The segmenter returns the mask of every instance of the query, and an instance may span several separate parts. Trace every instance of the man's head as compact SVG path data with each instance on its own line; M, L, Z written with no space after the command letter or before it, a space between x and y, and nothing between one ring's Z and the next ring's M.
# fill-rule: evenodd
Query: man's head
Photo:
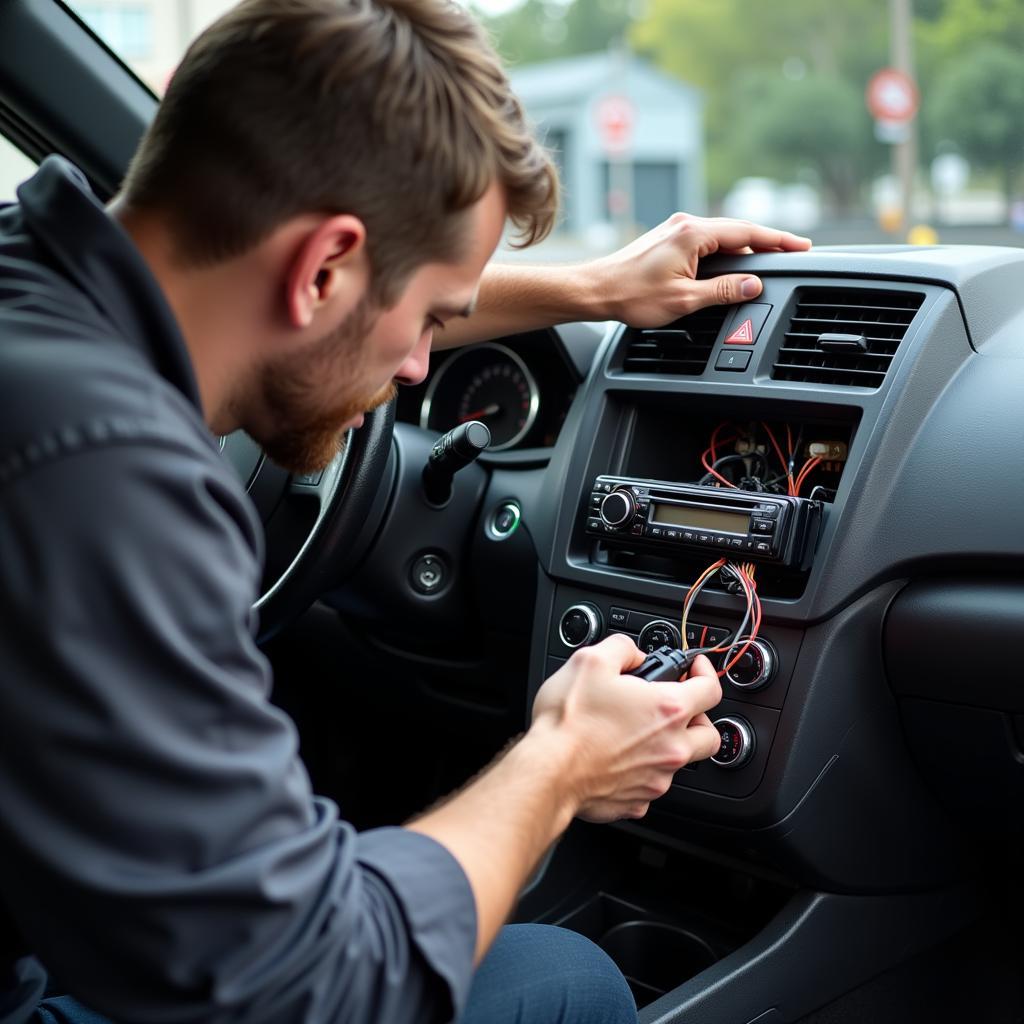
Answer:
M360 370L367 346L425 267L449 267L456 278L480 255L473 237L499 206L519 229L521 244L531 244L550 231L557 204L557 182L549 160L531 136L496 56L474 19L449 0L245 0L197 39L184 58L126 177L120 203L127 219L160 215L170 237L169 268L194 274L245 259L279 278L276 329L289 337L265 363L286 374L298 365L305 382L314 366L343 376L319 380L313 389L289 379L270 396L293 433L301 430L295 396L301 392L307 405L301 419L316 415L323 430L335 410L379 394L406 359L381 381ZM455 301L445 280L437 279L417 336L403 341L408 353L423 345L436 304ZM231 398L236 410L255 418L252 386L247 395ZM371 390L355 394L344 368ZM258 439L270 446L272 427L265 424ZM274 260L252 260L264 248ZM392 330L408 332L408 324L391 323Z

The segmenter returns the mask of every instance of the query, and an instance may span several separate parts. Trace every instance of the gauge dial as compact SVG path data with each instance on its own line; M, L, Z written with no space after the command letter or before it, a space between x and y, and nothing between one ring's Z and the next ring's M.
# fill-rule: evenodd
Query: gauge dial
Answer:
M526 437L535 422L540 402L537 386L527 367L516 353L502 345L487 343L463 349L441 366L432 379L421 406L420 427L444 432L468 420L478 420L486 424L492 435L491 451L499 451L516 445Z

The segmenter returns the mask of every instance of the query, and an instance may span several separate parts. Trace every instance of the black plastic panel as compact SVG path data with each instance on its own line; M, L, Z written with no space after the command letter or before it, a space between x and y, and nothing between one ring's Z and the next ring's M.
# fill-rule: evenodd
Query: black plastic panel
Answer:
M1024 673L1019 662L1018 643L1024 635L1024 582L1015 581L948 579L924 582L907 587L892 606L885 629L886 665L892 687L897 694L1024 713Z

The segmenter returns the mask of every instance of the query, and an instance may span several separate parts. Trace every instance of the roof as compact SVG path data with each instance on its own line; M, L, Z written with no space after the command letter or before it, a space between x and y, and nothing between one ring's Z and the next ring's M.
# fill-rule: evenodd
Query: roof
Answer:
M700 102L701 92L695 87L667 75L634 56L619 57L606 51L510 68L510 78L515 92L527 106L546 105L584 99L608 91L611 86L618 92L630 93L641 92L647 95L663 93L667 100Z

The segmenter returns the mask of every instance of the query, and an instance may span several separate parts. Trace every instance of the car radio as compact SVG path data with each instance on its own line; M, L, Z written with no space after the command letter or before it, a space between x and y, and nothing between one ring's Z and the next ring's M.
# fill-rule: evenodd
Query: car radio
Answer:
M586 511L586 532L608 542L651 547L664 554L682 553L685 549L705 551L713 557L762 560L803 570L809 567L821 524L822 503L793 496L602 475L595 480Z

